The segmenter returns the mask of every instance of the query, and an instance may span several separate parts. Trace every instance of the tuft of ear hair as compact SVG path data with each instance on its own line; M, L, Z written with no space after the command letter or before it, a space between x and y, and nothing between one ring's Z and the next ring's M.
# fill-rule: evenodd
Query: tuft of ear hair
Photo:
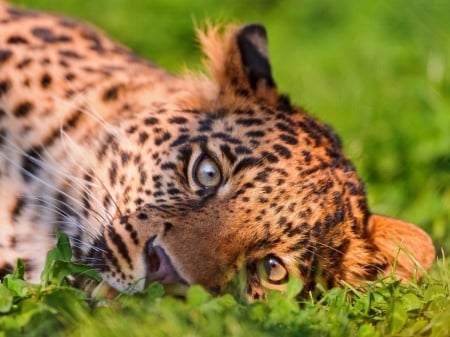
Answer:
M416 276L420 278L426 270L430 268L435 258L435 249L430 236L418 227L412 224L399 220L376 214L372 214L369 219L368 230L374 244L381 254L387 259L388 265L384 271L386 277L394 274L397 279L407 279Z
M206 62L206 66L212 76L219 86L221 93L225 95L232 95L257 98L274 105L278 102L280 97L276 89L275 82L272 77L271 69L267 45L267 35L264 26L257 24L251 24L240 27L232 26L227 26L223 33L217 26L210 26L204 31L198 31L198 37L207 58Z

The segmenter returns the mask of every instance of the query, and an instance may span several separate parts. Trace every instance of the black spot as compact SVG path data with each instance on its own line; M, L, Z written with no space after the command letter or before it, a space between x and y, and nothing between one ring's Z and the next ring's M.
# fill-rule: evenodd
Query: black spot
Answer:
M283 134L281 134L280 137L280 139L284 142L289 145L295 145L299 142L298 141L296 138Z
M65 78L67 81L71 81L75 79L76 75L74 73L70 72L66 74L65 73Z
M74 218L78 220L79 218L73 207L70 203L68 198L61 192L57 192L53 199L57 201L57 206L55 207L56 213L55 211L56 219L56 224L58 224L58 229L64 232L68 228L64 226L70 225L69 218Z
M121 152L121 159L122 165L124 165L128 163L130 159L131 155L129 152Z
M104 92L103 97L102 96L103 101L112 101L117 99L118 97L119 88L118 86L114 86L110 88L109 88Z
M174 124L186 124L188 121L188 119L184 117L174 117L170 119L169 118L169 123Z
M180 135L176 140L171 143L172 148L173 147L182 145L186 143L190 138L190 136L186 134L182 135Z
M58 24L64 27L69 28L74 28L78 25L77 22L74 21L66 18L61 18L60 20L59 18Z
M161 136L155 139L154 143L158 146L162 144L163 142L168 141L171 137L170 133L168 132L164 132Z
M32 178L37 172L37 171L41 169L41 165L42 159L41 160L43 150L41 146L37 146L32 148L25 153L22 158L22 169L23 169L22 173L23 179L28 183Z
M144 131L143 131L139 133L139 142L142 144L144 144L148 138L149 136L147 135L149 134Z
M258 166L261 162L259 158L253 157L246 157L238 162L238 164L234 167L233 171L233 175L237 174L239 172L247 168L254 167Z
M295 129L290 126L286 124L281 122L277 122L275 125L279 130L285 132L289 133L294 136L297 136L297 133ZM290 120L292 119L288 118L290 122Z
M88 216L91 210L91 207L90 200L92 192L91 193L92 186L91 188L92 177L92 173L88 174L86 173L83 177L84 181L87 182L83 185L85 186L82 197L83 205L83 214L86 218Z
M273 188L272 187L267 185L268 186L264 186L263 188L263 192L269 194L267 193L271 193L273 190Z
M176 195L181 193L181 191L179 189L175 188L171 188L169 189L168 189L167 193L170 195Z
M114 244L122 256L127 262L131 269L132 267L133 269L131 258L130 258L128 249L121 237L114 229L113 227L109 227L108 230L108 235L111 240Z
M0 97L8 92L11 87L11 84L9 80L3 80L5 81L0 81Z
M249 182L245 183L241 189L241 190L245 192L248 189L253 189L255 187L253 183Z
M69 116L67 120L65 120L63 126L58 128L54 129L50 136L45 139L42 143L44 146L48 146L52 144L57 139L61 136L61 130L65 132L66 132L74 128L77 124L82 115L82 111L80 110L75 110L72 115Z
M257 130L259 131L248 131L245 135L251 138L260 138L265 136L265 132L263 131Z
M131 125L126 131L127 133L132 134L136 132L138 128L136 125Z
M67 90L65 92L65 97L67 98L71 98L76 92L75 90L71 89Z
M162 191L156 191L158 192L154 192L153 195L156 199L157 198L163 196L164 196L164 192Z
M37 13L33 11L9 7L8 9L7 7L7 12L12 16L17 18L24 17L34 17L38 15Z
M95 51L100 54L103 54L105 51L105 49L99 36L99 35L94 32L88 30L84 30L81 34L82 37L88 41L92 43L89 47L90 49Z
M11 264L7 263L0 267L0 280L2 280L6 275L11 274L14 272L14 268Z
M256 118L240 118L236 120L236 124L239 124L245 126L249 126L260 125L264 124L263 120Z
M204 135L199 135L201 136L197 136L190 139L190 142L195 143L199 143L206 144L208 141L208 137Z
M50 75L48 74L44 74L41 79L41 84L42 88L47 88L51 85L52 81L52 79Z
M68 42L72 40L71 39L70 36L64 35L56 35L54 32L47 28L41 27L37 27L39 28L33 28L31 32L36 37L40 39L45 42L50 43Z
M60 50L59 53L62 56L67 58L76 59L82 59L83 57L81 55L74 51L68 50Z
M141 185L145 185L145 184L147 180L147 175L146 171L141 171L140 174L140 183Z
M271 153L266 151L263 151L262 154L263 158L271 163L277 163L279 161L278 157Z
M236 154L245 155L251 154L253 153L252 150L247 147L243 146L237 146L235 149Z
M22 70L23 69L30 65L32 63L32 59L28 57L25 57L24 59L17 64L17 68Z
M220 148L223 154L227 157L228 161L232 164L234 164L237 158L232 152L228 144L222 144L221 143Z
M13 112L14 116L18 118L25 117L27 116L29 112L33 109L33 105L31 102L25 101L16 106L16 107Z
M166 235L167 233L168 232L173 228L173 224L169 222L164 222L164 228L163 235Z
M12 56L12 52L10 50L0 49L0 64L5 62Z
M210 118L212 120L222 120L225 116L227 114L228 110L224 108L220 109L218 109L218 110L208 114L208 118Z
M291 153L287 148L282 145L278 144L274 144L273 148L276 152L282 156L287 159L291 158L292 154Z
M136 154L133 161L135 165L137 165L141 163L142 159L141 155L140 154Z
M232 137L228 134L222 132L218 132L216 133L212 133L211 136L212 138L216 138L221 139L226 142L232 144L241 144L241 142L239 139Z
M137 218L141 220L146 220L148 219L148 215L145 213L142 212L137 214Z
M176 166L174 163L170 162L166 162L162 164L161 167L162 170L173 170L177 167Z
M13 209L12 215L12 219L13 221L17 221L17 219L20 215L23 209L26 205L26 202L24 197L18 197L16 201L15 205Z
M116 270L120 271L120 267L118 264L117 259L114 259L114 255L112 253L110 249L107 245L104 236L98 236L93 242L89 251L87 255L87 260L91 263L86 263L95 267L98 271L102 272L111 271L110 266L106 263L106 259L109 259L116 269Z
M197 131L201 132L212 131L212 128L213 120L209 119L199 120L199 126L197 130Z
M159 123L159 120L157 118L151 117L149 117L145 119L144 122L145 125L154 125Z
M117 163L114 161L113 160L109 169L109 176L111 184L111 185L115 185L116 183L118 167Z
M255 179L255 181L267 182L267 179L269 175L269 172L265 171L262 171L258 172L254 179Z
M302 152L303 158L304 156L305 163L309 165L311 163L312 157L311 153L309 151L303 150Z
M26 44L29 42L26 39L20 36L14 35L15 36L10 36L7 41L8 44Z

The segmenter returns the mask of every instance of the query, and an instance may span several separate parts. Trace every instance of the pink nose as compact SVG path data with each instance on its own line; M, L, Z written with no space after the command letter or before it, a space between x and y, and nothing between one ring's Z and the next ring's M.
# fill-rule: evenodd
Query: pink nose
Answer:
M164 285L181 284L188 284L178 274L172 264L169 258L162 247L153 245L152 241L148 243L147 254L147 283L155 282L155 281L159 282Z

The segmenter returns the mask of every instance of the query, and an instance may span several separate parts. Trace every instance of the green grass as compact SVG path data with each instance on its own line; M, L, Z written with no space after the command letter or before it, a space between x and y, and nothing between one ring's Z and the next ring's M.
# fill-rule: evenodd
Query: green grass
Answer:
M217 22L262 22L268 28L271 59L275 78L281 91L288 93L294 101L333 126L343 138L346 152L355 163L366 184L372 210L416 223L431 234L439 251L450 253L450 22L450 2L445 0L334 1L330 0L191 1L171 0L136 1L114 0L23 0L13 2L36 8L58 11L93 22L118 40L170 70L178 72L186 65L197 68L201 57L193 36L193 22L200 23L207 17ZM272 294L266 303L243 304L228 295L212 299L201 289L192 287L185 302L163 294L163 289L153 284L143 296L125 296L98 304L84 293L68 286L62 277L68 271L79 268L67 262L57 263L58 277L51 277L50 284L32 286L20 280L20 271L0 285L0 335L136 336L253 336L450 336L450 263L441 260L421 282L407 284L378 280L363 291L346 287L325 292L319 301L307 299L298 304L294 297L296 285L292 285L290 294Z
M269 294L267 301L257 301L251 304L239 302L229 294L213 298L199 286L190 287L185 300L164 296L164 288L156 283L150 285L143 294L133 295L122 294L112 300L91 298L82 291L70 286L66 278L70 273L83 274L98 279L89 269L70 262L71 252L67 237L61 236L56 248L49 252L40 285L33 285L23 281L23 263L19 262L14 274L8 275L0 285L0 336L149 336L347 336L421 336L448 337L450 333L450 265L443 260L439 261L432 272L426 275L420 283L413 281L405 284L389 279L381 279L371 283L362 290L347 286L322 292L319 300L312 298L298 301L297 294L302 290L299 281L291 280L285 293L275 292Z

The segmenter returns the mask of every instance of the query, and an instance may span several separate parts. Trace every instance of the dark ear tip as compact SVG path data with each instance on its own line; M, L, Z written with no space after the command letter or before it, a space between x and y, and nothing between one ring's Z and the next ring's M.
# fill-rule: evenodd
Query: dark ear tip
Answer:
M241 37L243 37L256 34L266 39L267 37L266 28L262 24L256 23L251 23L253 24L243 25L238 34Z
M252 89L256 89L261 80L264 80L267 87L275 87L275 84L271 74L271 70L267 46L267 36L265 27L263 25L254 23L244 26L237 32L237 43L241 57L243 68L248 82Z

